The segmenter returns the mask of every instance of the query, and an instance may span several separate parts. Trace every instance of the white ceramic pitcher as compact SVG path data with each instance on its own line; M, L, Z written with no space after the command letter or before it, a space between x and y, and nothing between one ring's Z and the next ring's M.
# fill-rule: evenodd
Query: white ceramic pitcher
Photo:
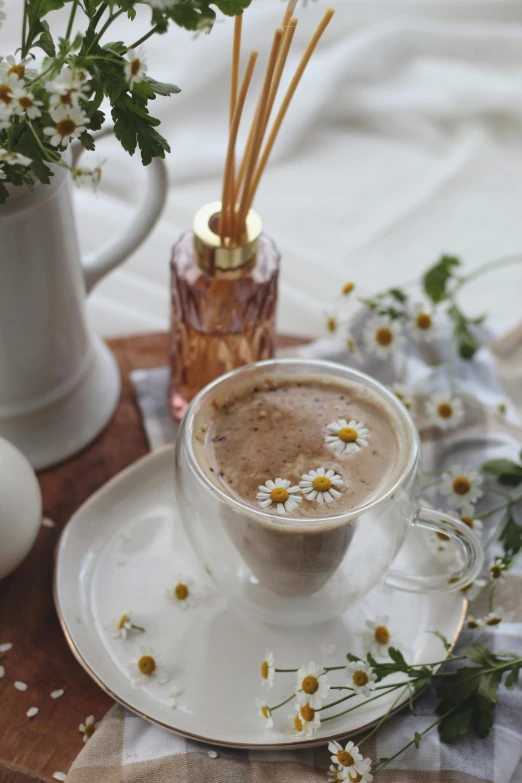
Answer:
M118 232L118 236L94 255L81 259L72 207L70 174L65 168L57 167L51 185L38 184L32 192L24 188L12 188L8 201L0 207L0 434L23 452L36 470L48 467L72 455L92 440L108 422L118 402L121 387L118 367L106 345L88 327L84 304L85 295L106 274L129 256L148 235L160 215L167 192L166 168L161 160L155 158L147 169L148 177L143 202L131 224ZM73 159L79 156L81 146L73 149ZM101 135L112 131L105 128Z

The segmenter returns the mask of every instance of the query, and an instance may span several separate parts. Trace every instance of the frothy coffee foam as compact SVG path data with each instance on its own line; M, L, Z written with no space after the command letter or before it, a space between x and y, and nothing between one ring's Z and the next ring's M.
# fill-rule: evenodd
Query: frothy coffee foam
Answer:
M195 423L194 446L197 460L211 481L232 497L258 508L256 497L259 485L279 477L290 480L292 485L298 485L303 474L318 468L333 469L342 478L341 497L329 504L304 499L288 518L326 517L352 511L381 496L392 486L398 474L400 438L395 421L396 416L386 403L362 385L322 379L273 375L248 386L216 394L212 404L206 407ZM369 430L368 445L354 454L339 455L326 443L327 425L340 419L355 420L362 423ZM267 511L277 512L273 505Z

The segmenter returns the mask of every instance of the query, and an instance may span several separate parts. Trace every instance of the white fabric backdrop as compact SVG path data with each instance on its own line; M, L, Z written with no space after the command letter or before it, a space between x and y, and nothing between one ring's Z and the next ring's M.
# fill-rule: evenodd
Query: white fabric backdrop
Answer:
M410 279L443 251L461 254L470 266L522 249L522 7L518 0L336 0L337 13L299 89L256 201L267 231L275 237L283 253L280 329L307 334L321 334L324 314L343 280L353 278L369 289ZM159 100L157 108L173 150L168 162L171 183L167 209L153 235L125 265L101 283L90 298L89 313L96 327L104 336L165 328L168 322L168 261L171 246L201 204L218 197L225 145L231 26L229 19L198 38L178 29L148 42L149 71L156 78L173 81L184 89L181 95ZM138 159L131 160L112 142L105 142L100 154L108 159L100 195L77 193L77 211L83 248L92 250L130 220L143 178ZM491 310L496 329L505 329L519 319L522 267L477 282L464 299L474 311ZM254 0L245 17L244 41L266 55L271 34L283 11L282 0ZM1 52L10 53L17 47L22 2L6 0L8 19L0 33ZM320 0L302 9L291 66L296 60L327 2ZM136 38L149 27L145 8L136 23L123 22L109 37Z

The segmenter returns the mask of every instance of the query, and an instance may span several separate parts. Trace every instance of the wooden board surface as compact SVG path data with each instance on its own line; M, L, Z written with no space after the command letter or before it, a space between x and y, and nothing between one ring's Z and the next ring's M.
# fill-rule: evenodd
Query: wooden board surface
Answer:
M56 523L54 528L41 527L32 551L20 567L0 584L0 643L11 642L14 646L3 659L6 675L0 682L0 783L52 782L54 771L67 772L82 747L82 738L77 727L91 713L99 721L112 705L112 700L99 689L76 661L69 649L59 625L52 598L52 577L54 553L60 532L74 511L93 493L124 468L145 454L148 448L129 375L131 369L161 366L167 364L168 346L166 333L112 340L109 344L120 365L123 385L120 403L108 427L93 443L76 456L57 467L40 473L39 478L44 504L44 515ZM302 340L289 337L279 339L280 346L298 345ZM65 696L56 700L49 698L52 690L65 688ZM25 716L31 706L39 707L39 714L29 721ZM28 689L22 693L13 686L17 680L27 683Z

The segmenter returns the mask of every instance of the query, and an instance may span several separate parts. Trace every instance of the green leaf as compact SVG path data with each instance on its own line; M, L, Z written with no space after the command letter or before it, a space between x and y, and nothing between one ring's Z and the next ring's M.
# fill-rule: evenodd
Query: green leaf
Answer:
M215 5L219 8L220 11L226 15L230 16L234 16L242 13L245 8L249 7L251 0L214 0Z
M414 743L416 748L418 749L421 741L422 739L422 735L415 731L414 736Z
M40 48L50 57L56 57L56 50L54 42L50 32L49 27L47 22L42 22L40 26L43 29L39 38L34 44L34 46Z
M446 636L440 632L438 631L431 631L430 633L434 635L438 638L439 638L443 645L446 651L449 651L451 645Z
M522 665L517 663L511 670L506 678L505 683L505 687L509 690L513 689L518 683L520 669Z
M43 18L49 12L63 8L67 0L28 0L27 6L28 16L29 23Z
M397 649L393 647L388 647L388 654L392 660L400 666L404 667L407 670L408 666L401 652Z
M496 703L498 691L502 678L502 671L498 670L488 672L483 672L477 689L476 700L479 708L487 702L494 704Z
M358 662L362 661L362 659L350 653L347 653L346 656L347 660L351 662Z
M448 308L447 313L454 326L453 332L459 346L459 353L462 358L468 360L472 359L477 350L480 348L480 343L473 333L469 329L469 322L465 315L461 312L455 304Z
M459 653L466 656L469 660L487 667L497 665L498 660L494 654L488 649L479 644L475 643L471 646L465 647L459 651Z
M42 152L37 142L31 132L26 128L13 148L15 152L18 152L32 159L32 163L30 169L39 181L44 184L50 184L53 173L47 164L42 158Z
M101 129L105 120L105 114L101 110L97 110L91 115L90 119L89 130L94 131Z
M91 151L95 151L95 142L93 137L88 131L84 131L79 137L79 140L84 149Z
M391 307L379 307L378 312L379 315L385 315L389 316L392 320L401 319L407 319L408 317L406 313L402 311L390 306Z
M481 708L476 708L473 714L472 724L473 728L480 738L484 738L488 735L494 719L494 704L489 703Z
M424 276L423 281L424 290L426 294L434 303L438 303L447 298L447 284L452 276L455 267L460 266L461 262L458 258L444 255L440 258L438 262L428 270Z
M499 537L499 539L503 545L504 551L508 557L512 557L522 550L522 528L515 520L510 510L509 509L506 522Z
M408 299L407 294L401 289L397 288L393 288L388 291L388 294L394 298L398 301L402 303L406 303Z
M155 80L150 77L146 77L142 80L151 87L154 94L162 96L169 96L173 94L177 94L181 92L181 89L175 85L169 83L165 83L159 82Z
M522 483L522 465L516 463L510 460L504 459L493 459L484 463L481 468L482 471L491 475L495 475L500 483L506 486L510 486L515 487Z
M171 152L167 141L154 129L160 122L149 115L146 108L135 101L126 94L122 94L113 108L112 113L115 135L124 147L132 156L139 145L143 165L148 165L154 157L164 157L166 152Z
M474 699L468 699L457 706L455 710L441 720L438 727L440 739L444 742L449 743L455 742L467 733L470 727L474 711Z
M214 10L207 6L206 8L200 7L196 8L185 3L177 3L169 8L167 12L168 16L175 24L188 30L195 31L213 26L216 18L216 14ZM158 16L153 15L154 22Z
M441 707L442 712L446 711L448 706L454 705L467 699L476 692L480 681L481 667L461 667L444 678L439 685L437 691L439 696L446 704Z

